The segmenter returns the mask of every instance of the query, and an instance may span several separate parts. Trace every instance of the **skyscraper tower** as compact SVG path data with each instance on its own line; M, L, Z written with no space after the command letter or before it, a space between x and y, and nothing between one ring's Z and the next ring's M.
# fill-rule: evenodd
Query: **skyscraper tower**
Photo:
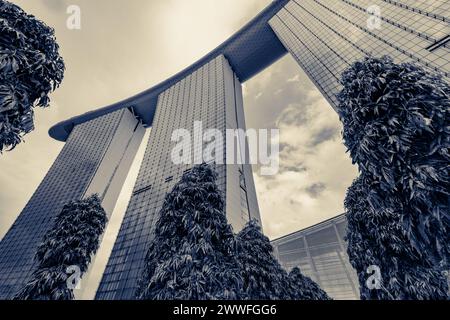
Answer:
M151 134L133 193L100 286L97 292L97 299L133 299L138 279L142 273L145 255L152 237L159 210L162 206L165 196L186 171L191 169L193 164L174 164L171 158L171 151L174 144L171 140L172 131L182 128L194 133L194 122L201 123L207 128L219 129L225 137L225 129L245 128L242 98L241 85L224 56L220 55L196 70L160 94ZM253 179L250 165L226 164L219 164L215 166L218 173L218 184L225 197L227 218L236 231L240 230L250 218L260 219Z
M64 205L74 199L80 199L96 193L101 197L103 206L107 214L111 214L120 191L144 134L144 129L142 125L128 109L121 109L88 121L74 127L64 147L47 174L21 213L0 243L0 299L11 298L28 279L36 266L34 258L38 244L42 241L44 234L52 227L54 218L58 215Z

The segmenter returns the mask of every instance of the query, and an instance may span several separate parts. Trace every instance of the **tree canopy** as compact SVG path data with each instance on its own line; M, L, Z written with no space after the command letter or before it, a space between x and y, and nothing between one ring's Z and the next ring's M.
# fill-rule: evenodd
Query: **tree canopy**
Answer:
M243 289L247 298L253 300L272 300L289 299L288 277L286 272L272 254L273 250L272 246L268 238L262 234L259 222L255 220L251 220L237 235L238 253L237 257L241 272L244 278L244 285Z
M170 299L199 300L216 299L293 299L310 297L320 299L325 297L318 286L314 287L310 278L295 276L291 285L289 276L272 254L272 247L268 238L263 235L258 222L251 220L236 236L227 221L224 210L224 198L216 183L217 174L212 166L202 163L184 174L181 179L166 196L155 226L154 238L151 240L145 260L145 265L136 294L137 299L165 300ZM295 290L306 290L301 294ZM317 293L305 291L313 291L317 289Z
M449 119L450 109L450 86L442 77L412 63L397 64L389 57L376 58L368 57L353 64L343 73L341 81L343 88L338 97L340 118L343 124L343 137L352 159L358 166L360 174L348 191L345 202L348 224L347 238L349 242L348 252L351 262L359 274L362 298L393 299L445 299L447 295L447 280L442 271L448 270L450 247L449 173L450 153ZM374 264L379 266L382 274L384 290L368 292L365 283L366 269Z
M72 271L67 269L75 265L82 275L87 270L93 256L99 248L99 240L105 228L107 221L106 214L97 195L93 195L85 199L72 201L65 205L55 220L53 226L45 235L43 240L38 247L35 257L38 266L27 283L17 294L14 299L21 300L73 300L73 288L68 287L68 281Z
M310 278L302 274L298 267L294 267L289 273L289 281L290 285L289 289L290 293L290 298L294 300L331 300L327 293L319 287L319 285Z
M166 196L155 228L154 238L149 247L145 262L145 269L136 294L138 299L155 299L159 300L172 299L201 300L218 299L239 299L242 279L238 271L233 252L235 245L233 232L225 217L223 196L216 183L217 174L213 168L206 164L200 164L183 175L181 179Z
M59 48L55 38L54 30L33 16L26 13L16 5L4 0L0 0L0 152L7 149L11 150L22 141L22 136L34 129L33 116L33 110L34 106L47 107L50 101L49 93L56 89L62 82L65 68L63 60L59 53Z
M244 280L243 290L246 299L255 300L326 300L330 299L326 293L312 280L308 277L303 275L298 268L293 268L289 274L283 269L273 254L273 248L269 240L262 232L259 222L255 220L251 220L247 224L237 235L238 248L237 246L239 268Z

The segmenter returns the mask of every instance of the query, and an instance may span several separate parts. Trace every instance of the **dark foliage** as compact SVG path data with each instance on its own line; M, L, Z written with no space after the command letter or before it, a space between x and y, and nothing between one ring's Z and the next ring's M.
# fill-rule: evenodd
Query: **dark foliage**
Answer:
M180 181L176 184L171 192L167 194L156 224L154 238L150 245L145 261L146 265L136 295L138 299L154 299L158 300L175 299L198 300L221 299L240 299L240 293L242 285L242 279L237 269L236 259L233 255L235 244L233 232L225 217L223 196L216 184L217 174L210 166L203 164L195 167L189 172L184 174Z
M273 249L268 238L262 234L259 223L255 220L251 220L237 235L238 253L238 261L241 272L244 278L244 286L243 288L246 298L252 300L277 300L289 298L289 280L286 271L282 268L277 260L272 253Z
M351 263L357 271L360 283L360 293L362 299L398 299L402 300L411 299L446 299L448 290L447 279L442 273L442 268L432 264L423 257L409 241L408 235L401 222L402 214L396 206L375 210L370 206L367 194L371 192L370 183L362 174L353 183L349 189L345 201L347 212L348 228L347 232L348 252ZM368 288L365 283L368 277L366 270L371 265L376 265L380 267L381 275L381 288L377 290Z
M237 257L241 273L244 279L243 291L246 299L255 300L324 300L329 298L323 290L313 281L309 278L301 274L297 267L288 275L273 255L273 248L268 238L261 232L261 228L257 220L252 220L237 234L238 253Z
M240 233L235 237L226 220L223 197L216 184L216 173L209 165L203 164L193 168L190 172L186 173L166 197L155 228L155 235L146 256L144 270L136 295L137 299L167 300L172 299L196 300L217 299L324 299L328 297L310 278L298 276L295 272L292 281L272 254L272 247L268 238L263 235L257 221L250 221ZM304 290L301 294L296 290Z
M290 271L289 276L289 284L290 298L294 300L331 300L327 293L320 288L317 283L312 280L308 277L303 275L297 266Z
M352 264L356 269L360 278L361 294L362 299L446 299L448 289L445 275L441 272L449 268L450 240L449 179L450 113L450 85L439 76L432 74L418 66L410 63L395 64L389 57L377 58L370 57L355 63L343 73L342 80L343 89L338 96L340 117L344 126L343 137L354 163L358 165L361 175L349 189L345 201L348 223L347 238L349 242L348 251ZM369 265L379 265L383 281L383 289L369 291L365 286L366 270Z
M23 135L33 130L33 110L34 106L48 107L50 101L48 94L57 88L62 81L65 67L63 60L59 55L58 46L55 39L54 30L32 16L27 14L17 6L6 1L0 0L0 153L8 148L12 149L21 142Z
M70 202L64 206L61 212L56 218L53 227L46 234L42 242L38 247L35 258L38 263L37 268L32 275L30 280L14 298L18 300L68 300L73 299L73 291L67 287L67 278L71 275L66 272L68 266L76 266L80 268L81 274L85 272L90 264L92 255L98 250L99 244L99 240L105 228L107 220L106 214L97 195L93 195L83 200L79 200Z

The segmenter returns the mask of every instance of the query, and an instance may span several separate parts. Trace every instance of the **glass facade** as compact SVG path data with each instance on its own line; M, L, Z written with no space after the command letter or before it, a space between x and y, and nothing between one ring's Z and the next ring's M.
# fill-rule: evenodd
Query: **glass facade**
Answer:
M299 267L302 272L318 283L321 288L326 291L328 295L334 299L341 300L352 300L359 299L359 285L357 275L355 271L350 264L346 251L346 245L343 240L347 223L343 214L313 226L293 233L271 241L275 254L283 267L288 271L295 267Z
M107 213L111 213L127 172L131 165L132 155L135 154L144 132L143 128L127 109L122 109L74 127L64 147L47 174L25 207L0 243L0 299L10 299L26 281L34 270L35 264L33 260L37 247L45 233L52 225L54 217L59 213L65 203L71 200L78 199L97 192L102 198L102 203Z
M335 96L340 91L341 87L338 81L340 75L351 63L368 55L378 56L391 55L396 62L413 61L421 64L432 70L443 73L445 77L450 77L450 42L445 41L450 35L450 2L445 0L424 1L364 0L291 0L269 22L275 32L285 46L334 108L337 102Z
M241 85L224 56L218 56L199 68L164 92L160 94L154 122L145 154L130 202L96 296L97 299L133 299L137 283L142 271L145 255L152 237L156 221L165 196L179 180L184 172L191 169L194 164L175 164L171 158L171 152L176 143L171 140L173 130L184 129L191 133L195 132L194 125L195 121L201 121L204 130L212 128L220 130L225 138L225 129L245 128L242 99ZM225 195L227 219L235 231L239 231L251 216L259 220L259 212L251 169L250 165L215 164L218 175L218 185ZM202 146L199 144L194 147L193 153ZM245 208L241 208L241 203L245 203ZM226 153L223 153L225 163Z

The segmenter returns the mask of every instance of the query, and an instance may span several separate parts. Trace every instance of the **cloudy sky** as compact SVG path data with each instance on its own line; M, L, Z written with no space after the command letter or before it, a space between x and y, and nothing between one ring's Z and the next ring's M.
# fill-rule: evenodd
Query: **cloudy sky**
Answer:
M129 97L167 78L206 54L226 39L269 4L269 0L31 0L11 0L55 29L58 43L67 68L62 86L52 94L51 108L36 111L36 130L25 137L25 142L12 151L0 156L0 239L4 235L31 196L64 145L48 137L47 129L57 122ZM352 166L341 140L341 127L337 115L289 54L244 84L244 100L247 128L280 128L280 173L274 176L254 176L265 233L272 239L314 224L343 212L343 201L346 189L356 175L356 168ZM94 268L98 274L106 262L128 201L144 148L140 149L112 217ZM81 30L70 30L66 27L67 7L74 4L81 8Z

